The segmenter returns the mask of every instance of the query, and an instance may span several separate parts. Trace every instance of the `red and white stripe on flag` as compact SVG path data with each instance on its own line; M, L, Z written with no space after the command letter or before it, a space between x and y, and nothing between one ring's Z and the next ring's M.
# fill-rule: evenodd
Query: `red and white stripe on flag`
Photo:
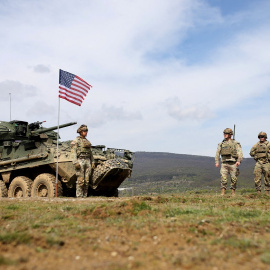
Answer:
M81 106L82 103L88 92L92 86L85 81L81 78L75 75L65 71L61 70L60 69L59 80L59 98L65 99L66 100L79 106Z

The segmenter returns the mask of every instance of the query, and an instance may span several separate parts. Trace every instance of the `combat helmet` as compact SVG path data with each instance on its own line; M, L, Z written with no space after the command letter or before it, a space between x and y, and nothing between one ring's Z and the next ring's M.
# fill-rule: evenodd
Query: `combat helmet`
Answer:
M228 134L233 135L233 133L232 129L228 128L226 128L223 132L224 134Z
M78 132L79 134L83 131L88 131L88 129L86 125L82 124L77 130L77 134Z
M258 135L258 138L261 136L265 137L267 140L267 134L265 132L261 131Z

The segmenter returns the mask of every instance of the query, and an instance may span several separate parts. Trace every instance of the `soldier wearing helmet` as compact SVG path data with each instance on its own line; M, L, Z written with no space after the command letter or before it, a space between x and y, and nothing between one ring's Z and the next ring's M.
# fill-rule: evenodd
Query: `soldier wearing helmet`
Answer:
M224 195L227 188L228 174L230 174L231 180L231 193L234 197L237 181L237 177L239 174L239 166L243 158L242 149L240 143L231 138L233 134L232 129L227 128L223 131L224 135L224 140L220 143L218 145L215 158L215 165L218 169L219 165L219 160L221 155L221 167L220 171L221 177L221 195Z
M87 197L89 181L89 178L91 174L91 167L94 168L94 160L91 149L91 144L86 138L88 131L88 129L86 125L82 125L77 129L77 133L81 135L77 137L71 143L71 151L73 162L76 172L77 179L76 184L76 197Z
M254 175L255 187L257 191L258 194L261 194L261 180L263 174L264 178L265 192L267 196L269 194L270 186L270 175L269 177L270 169L270 144L267 140L267 135L265 132L261 131L258 135L259 141L251 148L250 152L250 156L254 158L256 162L254 169Z

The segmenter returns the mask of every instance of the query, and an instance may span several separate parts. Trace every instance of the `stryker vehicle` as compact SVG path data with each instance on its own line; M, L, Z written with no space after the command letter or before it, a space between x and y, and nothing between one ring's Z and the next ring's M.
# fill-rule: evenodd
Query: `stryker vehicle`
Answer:
M58 133L52 130L58 129L58 126L47 128L42 127L42 122L35 122L28 125L28 122L15 120L8 122L0 121L0 197L54 197L57 190L57 196L75 196L76 192L76 174L71 157L71 141L61 142L58 139L58 153L57 150L57 139ZM133 164L133 153L127 150L122 149L108 148L106 151L104 145L92 146L92 150L95 164L89 184L89 195L108 196L118 196L118 188L123 181L131 175ZM59 129L76 124L76 122L59 125ZM56 171L58 171L58 176L56 180ZM58 163L57 160L57 152L58 154Z

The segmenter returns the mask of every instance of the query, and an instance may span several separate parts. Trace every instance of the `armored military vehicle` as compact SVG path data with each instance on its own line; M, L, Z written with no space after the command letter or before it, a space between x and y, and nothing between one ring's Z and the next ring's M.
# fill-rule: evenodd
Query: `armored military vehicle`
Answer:
M15 120L8 122L0 121L0 197L54 197L57 191L57 196L75 196L76 190L76 175L74 167L72 163L70 141L60 142L58 139L58 152L57 149L57 139L58 133L54 131L58 126L48 128L44 128L41 121L28 124L28 122ZM131 175L133 163L133 153L127 150L111 148L106 149L104 145L99 145L92 148L95 164L89 184L89 195L118 196L117 189L124 180ZM59 129L76 124L76 122L60 125ZM58 177L55 176L58 171Z

